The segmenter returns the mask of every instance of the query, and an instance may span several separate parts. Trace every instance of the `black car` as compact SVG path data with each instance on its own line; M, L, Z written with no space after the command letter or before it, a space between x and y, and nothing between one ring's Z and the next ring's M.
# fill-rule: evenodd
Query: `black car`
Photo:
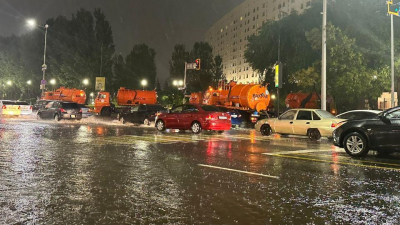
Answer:
M50 101L44 108L39 110L37 114L38 119L53 119L56 121L58 121L62 119L75 119L80 120L82 117L82 111L78 104L74 102L73 102L72 102Z
M150 125L150 121L155 121L156 115L158 113L167 111L165 108L160 105L151 105L141 104L143 105L138 105L133 107L130 112L126 113L122 113L118 114L118 118L121 122L122 123L128 122L138 124Z
M52 101L50 100L38 100L33 106L33 110L37 110L44 109L46 105L50 102Z
M367 154L369 150L376 150L382 153L390 153L396 151L400 151L400 107L395 107L380 113L375 117L371 119L355 120L350 120L345 122L335 130L333 132L334 145L344 148L347 153L352 156L363 156Z
M353 111L349 111L336 116L337 118L349 120L356 120L367 119L371 119L376 118L378 114L382 112L383 111L375 110L351 110Z

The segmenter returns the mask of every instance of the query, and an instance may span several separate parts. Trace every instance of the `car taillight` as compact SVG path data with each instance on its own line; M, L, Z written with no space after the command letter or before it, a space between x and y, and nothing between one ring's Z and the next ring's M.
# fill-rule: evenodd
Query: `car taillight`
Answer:
M82 109L80 109L79 112L82 113Z
M59 108L60 112L65 113L66 112L63 108Z
M89 108L88 111L88 112L92 112L93 110Z
M30 106L30 110L34 109L33 108L33 106Z
M206 120L212 120L216 119L216 117L212 115L208 115L206 118Z
M18 106L18 110L22 109L21 108L21 106Z
M7 109L7 107L8 106L4 105L3 104L2 109Z

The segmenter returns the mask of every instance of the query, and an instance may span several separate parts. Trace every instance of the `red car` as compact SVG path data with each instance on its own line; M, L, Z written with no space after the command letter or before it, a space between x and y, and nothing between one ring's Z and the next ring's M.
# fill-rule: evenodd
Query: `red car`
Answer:
M162 131L166 129L175 129L186 130L190 129L193 133L197 134L201 132L201 130L211 130L218 131L221 133L226 130L231 130L231 119L229 113L224 113L218 108L214 106L206 105L186 104L177 106L165 113L160 114L156 119L156 125L157 130Z

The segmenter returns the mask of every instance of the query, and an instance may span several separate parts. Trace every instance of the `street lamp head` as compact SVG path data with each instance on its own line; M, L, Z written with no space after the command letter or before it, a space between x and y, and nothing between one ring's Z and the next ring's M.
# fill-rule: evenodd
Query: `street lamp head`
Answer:
M179 82L179 86L183 86L183 81L181 79Z
M56 84L56 80L55 79L51 79L50 82L51 85L55 85Z
M13 85L12 84L12 80L11 82L10 80L5 83L9 86Z
M178 86L178 81L176 80L174 80L173 83L174 86Z
M33 84L32 83L31 80L28 80L27 83L29 85Z
M83 82L84 85L88 85L89 84L89 80L88 79L84 79Z
M277 98L276 97L273 93L271 96L271 100L272 98L273 100Z
M46 30L49 26L47 23L45 26Z
M147 84L147 80L145 79L144 78L141 82L142 87L143 86L146 86Z
M33 28L36 26L37 26L36 21L35 19L28 19L26 22L28 27Z

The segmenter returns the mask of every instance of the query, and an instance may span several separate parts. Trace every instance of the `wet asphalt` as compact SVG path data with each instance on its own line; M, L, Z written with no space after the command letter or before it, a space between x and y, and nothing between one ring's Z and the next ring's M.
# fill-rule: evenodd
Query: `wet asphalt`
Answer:
M189 132L158 132L152 127L121 125L116 121L93 117L79 122L71 121L39 121L32 119L0 119L0 224L400 224L400 199L399 189L400 155L380 156L373 152L363 158L351 158L341 149L333 147L330 140L312 141L302 137L285 137L277 135L265 138L253 130L240 128L221 134L210 132L194 135Z

